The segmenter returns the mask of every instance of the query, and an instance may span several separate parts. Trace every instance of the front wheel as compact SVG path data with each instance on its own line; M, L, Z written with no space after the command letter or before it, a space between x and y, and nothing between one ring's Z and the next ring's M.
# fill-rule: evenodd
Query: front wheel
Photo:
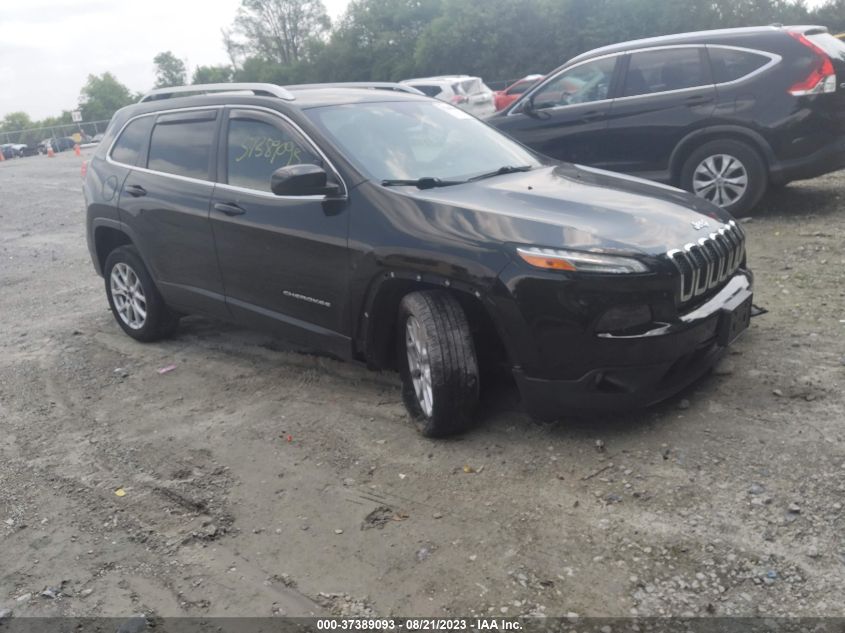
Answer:
M455 298L447 292L434 290L411 293L404 297L399 307L398 336L397 345L404 403L422 434L428 437L442 437L462 432L471 425L479 396L479 371L473 339L465 313Z
M751 210L765 193L768 183L765 163L758 153L745 143L729 140L717 140L706 143L694 151L684 163L681 174L681 187L713 203L734 215L738 216Z

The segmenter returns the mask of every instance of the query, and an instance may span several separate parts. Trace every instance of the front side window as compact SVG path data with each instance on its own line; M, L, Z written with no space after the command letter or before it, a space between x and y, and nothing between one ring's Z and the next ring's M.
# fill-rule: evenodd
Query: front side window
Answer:
M270 192L271 176L279 168L295 164L311 164L322 165L322 161L301 138L295 131L282 121L271 123L246 116L230 116L228 125L227 144L227 181L230 185Z
M564 71L537 91L533 97L533 108L538 109L587 103L608 99L611 81L619 58L611 57L584 63Z
M158 121L153 130L150 145L148 164L149 169L176 175L205 180L209 179L211 149L215 134L216 120L209 118L198 120L183 119Z
M445 180L461 180L494 171L504 166L533 167L539 165L539 161L525 149L501 133L454 106L434 101L398 101L378 103L366 103L310 108L305 114L328 136L361 171L376 180L411 179L430 177Z
M623 92L623 96L633 96L644 95L703 86L711 83L702 55L702 48L673 48L639 52L631 54Z
M715 83L724 83L736 80L746 76L762 67L771 61L769 57L747 51L710 47L708 50Z
M135 165L142 151L149 139L150 130L152 126L154 118L153 116L144 116L130 122L123 131L112 149L111 157L114 161L128 165Z

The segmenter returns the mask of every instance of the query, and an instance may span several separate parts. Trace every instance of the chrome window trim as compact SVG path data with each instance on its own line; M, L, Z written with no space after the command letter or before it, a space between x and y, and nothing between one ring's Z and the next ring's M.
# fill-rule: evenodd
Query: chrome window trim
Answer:
M543 109L543 111L552 111L584 105L593 104L600 104L608 102L648 98L676 93L680 93L712 87L716 88L730 86L744 82L767 71L781 62L783 58L777 54L757 49L721 44L680 44L672 45L655 46L611 53L584 60L567 67L524 94L516 101L519 103L527 99L560 76L560 75L584 64L611 57L660 50L684 48L715 49L723 49L749 53L769 58L769 62L754 71L734 80L680 89L606 99L578 104L562 105ZM513 108L506 116L514 116L525 113L521 112L514 112Z
M202 106L175 108L144 113L134 116L127 120L115 136L106 154L106 162L110 164L143 171L148 173L165 175L192 182L215 183L212 181L192 178L155 170L151 170L144 167L129 165L113 159L112 155L115 146L128 126L133 122L138 119L151 116L155 117L161 114L180 112L198 111L207 110L221 110L226 106L220 105L215 105L211 106Z
M278 195L264 191L231 185L213 180L204 180L127 164L114 160L112 154L115 145L122 135L126 127L135 120L145 117L169 113L208 110L222 110L226 108L242 110L255 110L265 112L278 117L292 126L316 151L336 175L343 189L343 194L330 199L334 200L347 199L349 190L339 171L315 142L297 123L282 113L272 109L261 106L236 104L235 105L190 106L179 108L174 108L139 114L127 120L116 135L106 154L106 162L115 165L145 173L173 178L181 181L222 187L226 189L246 193L262 195L273 199L292 200L323 200L328 198L324 195L292 196Z

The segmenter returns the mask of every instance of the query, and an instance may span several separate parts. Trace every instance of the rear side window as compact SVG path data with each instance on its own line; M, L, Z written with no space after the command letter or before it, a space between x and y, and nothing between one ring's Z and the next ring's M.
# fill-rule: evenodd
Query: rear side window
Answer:
M737 80L750 74L761 68L771 61L769 57L751 52L712 47L708 47L708 51L715 83L724 83Z
M136 165L139 156L146 145L149 139L150 130L152 126L154 117L150 116L144 116L130 122L123 131L112 149L111 157L114 161L128 165Z
M216 120L204 117L204 120L183 119L158 121L153 130L150 144L148 164L149 169L176 175L205 180L209 180L211 149L215 134Z
M271 123L246 116L230 117L228 126L227 149L227 180L229 185L270 192L271 177L274 171L282 167L295 164L311 164L322 165L322 161L292 128L282 121Z
M711 81L702 58L701 48L675 48L638 52L631 54L623 95L628 96L644 95L708 85Z

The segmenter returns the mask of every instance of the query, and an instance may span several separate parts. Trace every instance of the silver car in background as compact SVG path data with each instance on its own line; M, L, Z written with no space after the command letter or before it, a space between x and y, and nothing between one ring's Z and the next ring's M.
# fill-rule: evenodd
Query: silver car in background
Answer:
M410 79L404 80L400 83L417 89L426 95L452 104L479 118L487 117L495 113L494 96L493 91L485 84L481 78L464 75L455 75Z

